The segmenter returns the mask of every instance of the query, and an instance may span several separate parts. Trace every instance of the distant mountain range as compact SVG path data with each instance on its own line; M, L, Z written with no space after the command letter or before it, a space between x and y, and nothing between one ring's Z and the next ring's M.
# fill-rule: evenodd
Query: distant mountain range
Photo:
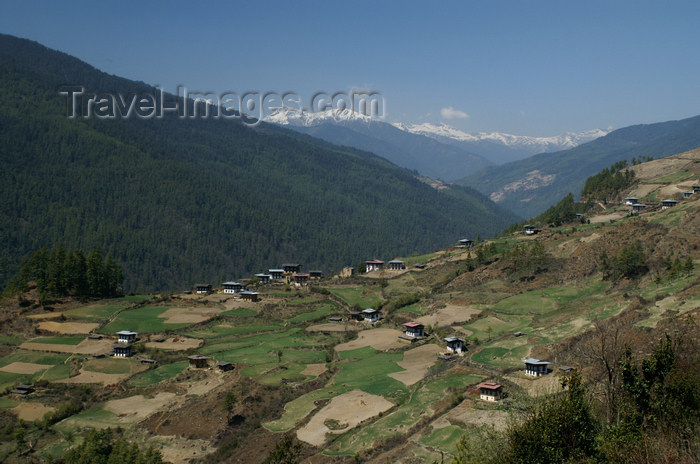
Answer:
M525 217L534 217L553 205L570 192L576 194L581 191L587 177L594 174L618 161L650 156L657 159L686 151L700 146L700 116L681 120L631 126L613 131L602 137L568 150L540 154L521 160L494 167L489 167L458 182L471 186L488 195L493 200Z
M435 188L408 170L366 151L334 145L266 122L252 127L233 119L179 118L175 113L161 119L66 117L66 98L56 90L67 84L82 86L88 91L124 96L157 92L152 86L103 73L78 59L28 40L0 34L0 205L0 287L5 285L24 257L40 247L102 248L124 267L127 290L154 290L186 288L199 281L215 283L247 276L290 261L303 263L305 269L334 270L375 256L388 258L432 251L465 237L492 236L519 218L471 188L452 185ZM435 144L440 142L419 135L405 134ZM388 124L390 131L406 134ZM461 156L458 148L446 147Z
M418 171L423 175L448 181L459 179L489 165L500 164L525 158L535 154L572 148L607 134L610 130L596 129L579 133L572 132L552 137L539 137L521 136L497 132L470 134L443 123L439 124L425 123L419 124L387 123L350 110L330 110L323 112L302 112L289 109L281 109L266 117L265 121L294 129L334 143L371 151L401 166Z
M395 127L408 132L427 136L442 142L453 145L468 151L478 153L485 158L495 164L500 164L525 158L535 154L558 151L572 148L608 134L612 129L605 130L597 129L578 133L570 132L561 135L549 137L542 137L522 136L496 132L470 134L443 123L439 124L426 123L418 124L410 124L394 123Z

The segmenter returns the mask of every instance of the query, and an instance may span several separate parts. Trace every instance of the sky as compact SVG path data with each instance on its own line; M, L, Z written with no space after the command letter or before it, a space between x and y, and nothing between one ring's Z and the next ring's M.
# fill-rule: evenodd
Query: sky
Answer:
M308 108L314 93L349 93L357 89L378 92L384 97L384 120L404 123L443 122L468 132L505 132L520 135L542 136L687 118L700 114L700 1L533 1L351 2L307 1L155 2L126 0L120 2L0 0L0 32L30 39L79 58L102 71L155 85L174 93L178 85L197 91L227 92L294 92Z

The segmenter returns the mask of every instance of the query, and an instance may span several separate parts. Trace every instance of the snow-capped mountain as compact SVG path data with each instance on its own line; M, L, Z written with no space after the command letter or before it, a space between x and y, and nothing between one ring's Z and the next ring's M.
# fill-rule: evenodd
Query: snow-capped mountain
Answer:
M348 146L374 153L385 158L395 164L416 171L424 176L447 181L453 181L464 177L492 164L487 159L454 144L442 142L431 137L404 131L378 119L348 110L332 110L314 113L283 108L265 117L263 121L280 125L327 141L339 145Z
M262 119L265 122L288 126L305 127L310 127L328 123L340 124L351 122L357 122L370 123L378 120L360 113L347 109L333 109L322 112L316 112L300 111L290 108L280 108Z
M606 135L613 129L595 129L578 133L570 132L556 136L546 137L521 136L496 132L483 132L472 134L465 132L443 123L437 124L427 123L411 124L393 123L395 127L408 132L424 135L448 143L460 142L468 144L467 148L482 154L474 144L485 142L496 144L529 154L558 151L572 148Z

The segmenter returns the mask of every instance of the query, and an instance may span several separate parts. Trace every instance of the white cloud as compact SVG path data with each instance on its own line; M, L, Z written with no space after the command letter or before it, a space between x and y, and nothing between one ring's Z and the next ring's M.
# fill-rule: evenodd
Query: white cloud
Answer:
M455 109L451 106L442 108L440 112L443 118L448 119L465 119L470 117L466 112L459 110Z

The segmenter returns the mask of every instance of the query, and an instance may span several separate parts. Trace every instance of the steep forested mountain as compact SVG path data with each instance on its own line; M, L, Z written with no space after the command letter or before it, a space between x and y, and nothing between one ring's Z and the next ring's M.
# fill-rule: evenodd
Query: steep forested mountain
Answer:
M661 158L700 146L700 116L682 120L632 126L614 131L607 135L593 141L565 151L538 154L529 158L495 167L489 167L464 179L460 183L474 187L502 205L526 217L536 216L570 192L579 192L584 185L586 178L619 161L645 157Z
M103 248L125 269L125 289L164 289L190 285L196 281L218 281L270 268L290 259L309 267L331 269L374 256L405 255L446 245L463 236L492 235L518 218L471 189L439 191L417 180L412 173L372 154L336 146L271 125L247 126L237 120L167 117L160 119L126 119L66 118L66 98L58 94L59 86L76 83L89 90L123 94L154 91L148 85L108 75L74 58L27 40L1 35L0 40L0 217L0 285L4 286L26 256L39 247Z

